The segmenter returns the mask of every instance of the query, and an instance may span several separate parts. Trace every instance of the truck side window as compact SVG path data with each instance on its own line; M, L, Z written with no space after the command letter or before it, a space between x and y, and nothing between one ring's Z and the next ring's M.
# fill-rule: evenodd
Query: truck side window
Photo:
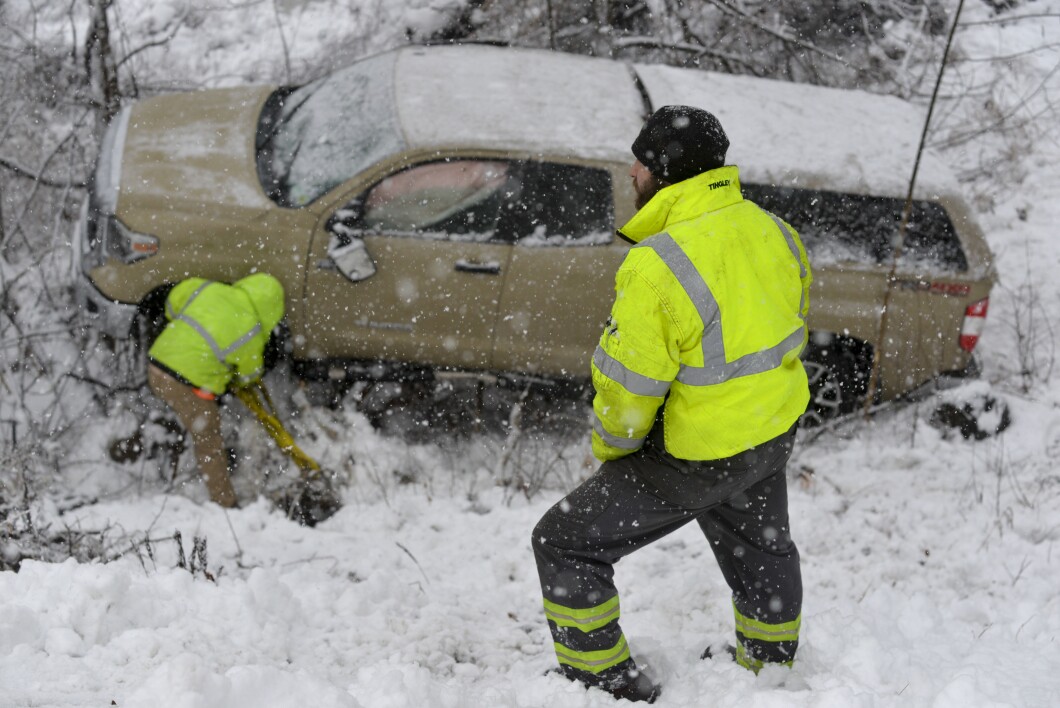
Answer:
M493 237L510 178L511 163L500 161L464 160L447 160L417 165L393 174L375 185L360 199L362 213L358 224L360 228L381 232L463 240L484 241Z
M745 198L784 219L798 231L811 258L816 261L833 263L848 261L883 264L892 259L905 200L817 190L750 184L742 184L742 190ZM900 260L902 266L914 268L920 266L956 271L968 270L967 260L952 222L940 204L927 201L914 201Z
M613 194L610 173L606 170L565 164L529 161L522 164L520 187L517 194L506 204L500 231L522 246L564 246L605 244L611 242L614 231Z

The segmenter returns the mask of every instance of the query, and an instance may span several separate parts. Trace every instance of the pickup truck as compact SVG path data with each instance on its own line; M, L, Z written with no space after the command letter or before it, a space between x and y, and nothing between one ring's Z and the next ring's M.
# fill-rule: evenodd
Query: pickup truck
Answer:
M291 357L306 376L398 375L411 369L582 383L613 298L613 276L628 247L614 232L633 214L630 145L650 111L668 103L696 104L716 114L730 137L729 162L740 166L743 195L785 219L800 232L813 266L809 345L803 355L811 380L810 424L851 410L865 397L873 354L879 350L879 400L886 400L976 369L973 354L996 278L991 253L952 175L935 155L925 153L893 279L899 225L923 120L921 109L892 97L664 66L635 64L542 51L479 46L407 47L369 57L302 86L239 87L155 96L124 107L105 133L94 179L74 241L78 303L85 320L116 338L140 337L159 318L167 288L191 275L230 282L256 270L272 273L286 286ZM889 310L881 339L883 302Z

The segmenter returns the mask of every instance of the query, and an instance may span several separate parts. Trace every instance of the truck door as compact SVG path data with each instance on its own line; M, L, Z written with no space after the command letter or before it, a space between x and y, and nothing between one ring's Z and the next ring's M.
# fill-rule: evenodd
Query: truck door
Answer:
M496 238L497 221L510 184L511 164L501 160L447 159L418 164L390 175L318 223L311 246L306 293L307 348L310 358L380 359L465 368L488 367L504 278L513 246Z
M614 275L628 249L623 242L616 244L612 171L603 168L546 162L526 162L524 168L518 198L502 219L503 228L516 239L502 298L492 364L495 369L564 377L589 377L589 363L614 299Z

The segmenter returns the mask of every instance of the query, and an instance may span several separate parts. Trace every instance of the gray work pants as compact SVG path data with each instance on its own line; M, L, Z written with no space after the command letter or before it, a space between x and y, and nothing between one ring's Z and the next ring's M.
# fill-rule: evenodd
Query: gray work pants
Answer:
M603 464L596 473L552 508L539 520L532 537L548 622L563 672L588 684L612 687L624 683L635 664L619 624L618 594L613 582L613 565L623 557L663 537L693 520L698 522L731 589L736 624L737 660L754 671L766 663L791 663L798 644L802 594L799 555L789 531L785 469L794 443L794 429L753 449L722 460L700 462L680 460L665 453L656 442L626 457Z

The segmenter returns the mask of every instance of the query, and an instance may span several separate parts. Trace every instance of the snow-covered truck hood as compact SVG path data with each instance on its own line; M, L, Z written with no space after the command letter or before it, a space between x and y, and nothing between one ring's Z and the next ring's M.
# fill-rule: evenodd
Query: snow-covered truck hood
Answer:
M128 121L121 157L121 177L117 208L119 214L129 209L196 210L198 206L226 205L251 210L273 208L273 204L264 193L257 175L254 143L259 113L272 87L250 87L168 95L149 99L133 105Z

